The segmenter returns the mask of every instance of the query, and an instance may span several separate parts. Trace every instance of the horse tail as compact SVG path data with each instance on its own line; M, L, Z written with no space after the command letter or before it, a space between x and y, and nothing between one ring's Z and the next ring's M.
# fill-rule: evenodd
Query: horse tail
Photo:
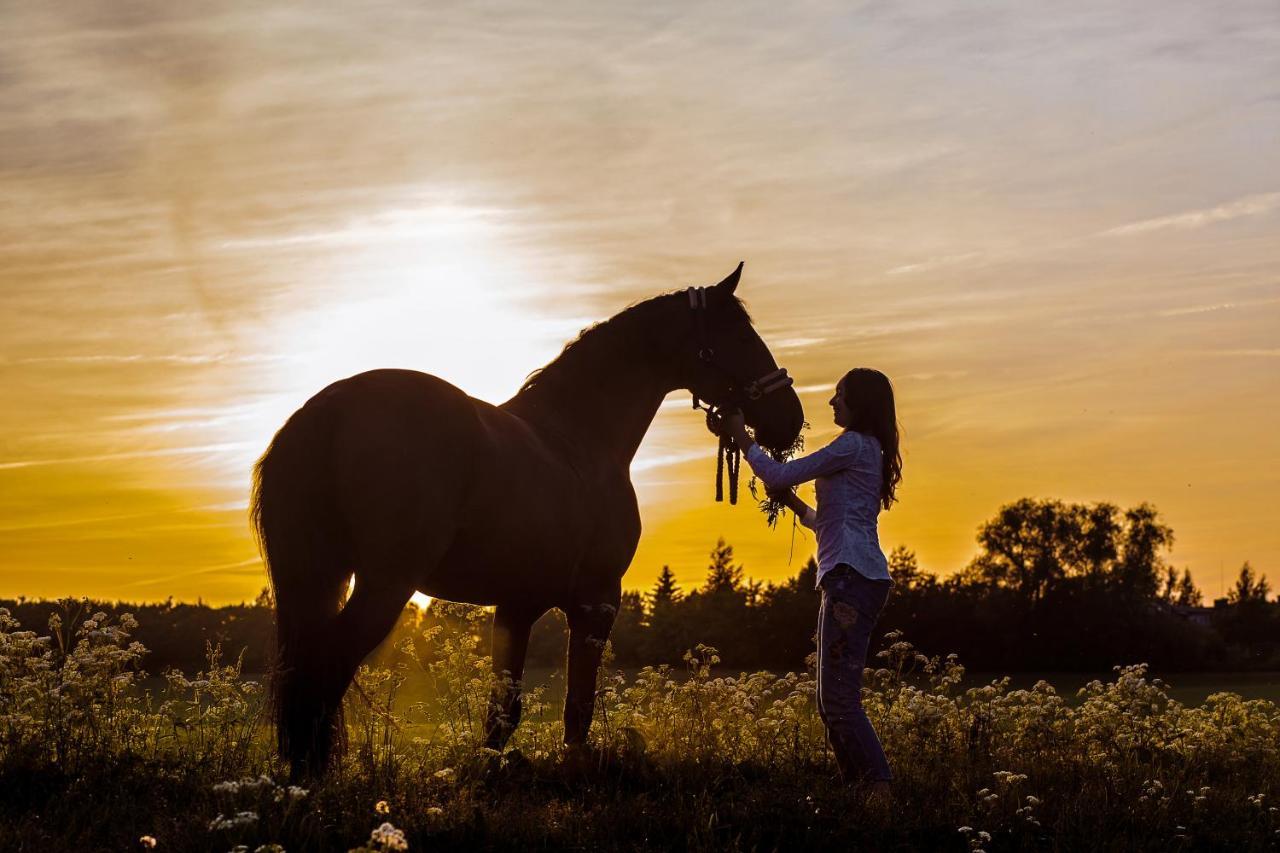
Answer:
M342 543L337 539L331 475L327 464L333 430L316 406L308 405L296 412L279 431L254 468L250 518L270 578L275 610L275 661L269 681L279 754L289 761L294 777L323 772L332 755L345 747L345 732L340 703L346 684L337 674L325 639L330 625L342 607L350 573Z

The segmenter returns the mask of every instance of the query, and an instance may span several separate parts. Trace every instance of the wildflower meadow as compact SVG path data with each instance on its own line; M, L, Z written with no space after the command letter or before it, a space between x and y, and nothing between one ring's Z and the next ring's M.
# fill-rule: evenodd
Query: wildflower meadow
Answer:
M205 669L191 678L173 670L143 684L145 649L130 637L137 624L128 614L113 619L67 600L46 625L26 626L0 611L0 850L365 851L506 849L667 850L883 849L888 850L1268 850L1280 847L1280 710L1269 701L1216 692L1197 707L1183 706L1142 663L1116 668L1113 679L1090 682L1070 704L1043 680L1029 690L1010 689L1008 678L960 691L964 668L955 655L928 656L895 630L866 669L865 704L895 769L895 800L884 809L839 786L815 708L813 672L720 674L726 665L713 648L698 645L686 655L685 668L648 667L629 679L611 666L602 667L591 749L565 752L559 714L538 688L525 693L525 717L504 754L480 747L492 677L486 655L489 613L480 608L447 605L454 619L403 645L395 666L362 668L346 702L347 749L324 781L291 783L275 754L264 683L244 676L237 661L211 646ZM402 690L408 679L425 679L429 698L407 703Z

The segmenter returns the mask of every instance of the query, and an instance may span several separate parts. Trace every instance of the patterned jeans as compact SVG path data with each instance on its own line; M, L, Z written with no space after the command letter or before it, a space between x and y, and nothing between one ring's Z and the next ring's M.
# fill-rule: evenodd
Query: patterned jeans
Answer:
M872 631L888 597L893 581L869 579L848 564L840 564L824 575L820 583L821 599L817 640L818 655L817 707L827 730L827 739L836 757L842 779L847 783L893 780L882 746L863 708L861 695L862 677Z

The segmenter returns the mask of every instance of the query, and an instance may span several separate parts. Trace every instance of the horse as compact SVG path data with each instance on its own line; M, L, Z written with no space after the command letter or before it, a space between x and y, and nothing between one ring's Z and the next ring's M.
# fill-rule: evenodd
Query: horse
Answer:
M641 536L641 518L628 467L667 393L683 388L716 407L738 406L763 447L780 450L793 445L803 425L803 410L785 370L779 369L736 292L742 263L718 285L660 293L586 329L551 362L534 372L512 398L497 406L474 398L435 375L404 369L377 369L343 379L321 390L286 420L254 467L250 518L274 591L276 660L271 685L278 750L295 778L322 775L344 747L341 701L363 659L388 635L415 590L450 601L493 606L492 669L504 682L493 691L486 726L486 746L502 751L520 720L520 680L532 624L553 606L565 612L569 630L563 740L568 747L584 748L593 715L597 670L620 603L621 583Z

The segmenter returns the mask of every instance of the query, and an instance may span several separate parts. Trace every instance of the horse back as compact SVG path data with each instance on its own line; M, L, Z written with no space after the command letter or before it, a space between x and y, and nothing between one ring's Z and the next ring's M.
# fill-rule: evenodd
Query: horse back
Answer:
M467 394L440 378L416 371L384 369L359 374L329 385L299 410L282 431L307 428L307 439L324 451L314 454L327 469L317 478L337 511L355 564L400 558L406 562L431 529L452 530L460 513L459 501L473 478L481 445L479 425Z

